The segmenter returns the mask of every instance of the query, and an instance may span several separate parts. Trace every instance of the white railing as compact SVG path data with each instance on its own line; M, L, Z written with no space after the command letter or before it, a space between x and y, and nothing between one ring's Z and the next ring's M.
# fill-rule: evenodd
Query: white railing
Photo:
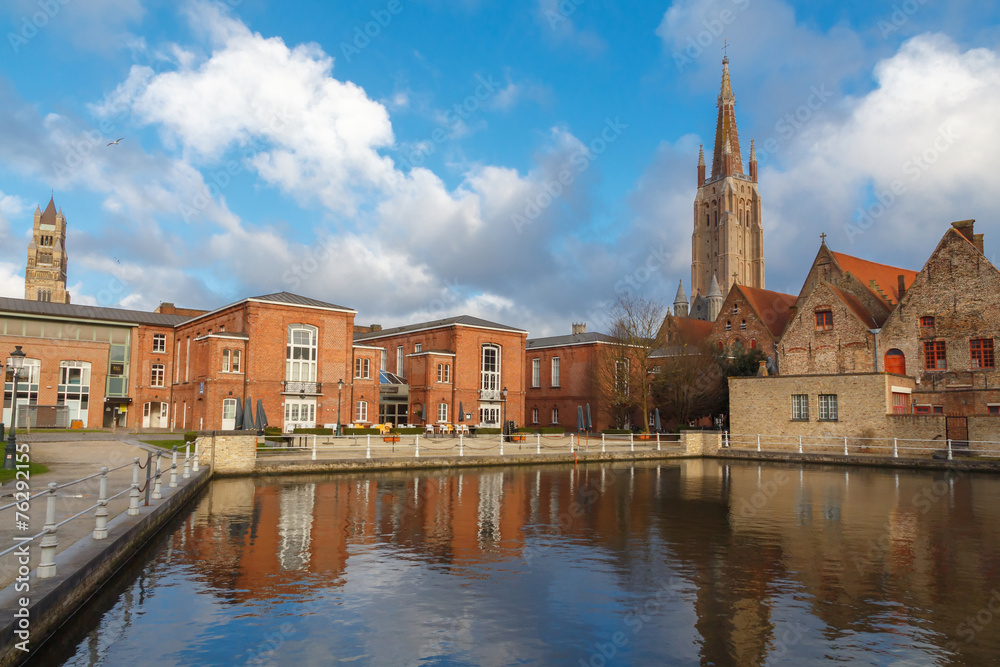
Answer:
M497 456L586 453L614 453L662 451L674 451L685 448L679 434L635 434L605 435L596 433L559 435L532 433L519 433L503 436L498 433L473 436L463 434L427 435L293 435L285 436L288 444L264 449L265 456L277 456L308 457L312 460L327 460L389 458L418 458L429 455L438 457Z
M1000 456L1000 442L941 439L921 439L885 437L877 438L842 436L826 436L746 434L732 434L725 432L723 438L723 448L742 451L825 454L857 457L862 456L901 458L926 458L936 456L952 460L957 456Z
M58 528L89 513L94 511L95 528L92 535L96 541L108 538L107 524L109 516L108 503L128 493L129 501L126 513L131 516L140 515L140 498L145 492L145 505L149 506L149 501L162 499L163 452L148 453L145 465L141 463L140 457L135 457L132 462L112 468L102 467L99 472L61 484L49 483L46 489L34 494L29 493L27 480L19 479L14 482L14 501L0 507L0 512L14 510L14 525L17 530L29 531L30 525L29 511L32 500L46 496L45 522L42 531L29 535L13 537L15 545L0 552L0 558L16 551L19 557L24 554L28 544L39 540L40 552L36 576L41 579L57 576L55 558L58 545ZM57 522L56 511L57 491L98 479L98 499L96 503ZM130 485L109 497L108 474L132 466L132 480ZM192 443L186 443L183 465L183 478L188 478L200 469L199 455L196 447L192 456ZM176 446L172 452L169 487L177 487L178 452ZM139 486L141 469L147 470L145 484ZM155 463L155 473L152 467Z

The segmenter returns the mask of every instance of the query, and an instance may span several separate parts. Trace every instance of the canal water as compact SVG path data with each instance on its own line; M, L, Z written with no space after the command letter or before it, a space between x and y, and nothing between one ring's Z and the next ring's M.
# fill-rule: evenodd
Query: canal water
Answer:
M34 659L37 664L102 665L372 664L377 665L732 665L841 663L855 665L987 665L1000 660L1000 477L932 472L687 460L626 464L217 480L189 511Z

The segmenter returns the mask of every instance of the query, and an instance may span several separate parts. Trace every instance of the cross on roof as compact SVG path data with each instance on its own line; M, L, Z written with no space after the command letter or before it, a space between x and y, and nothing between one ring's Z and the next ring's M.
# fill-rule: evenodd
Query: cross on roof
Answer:
M727 50L728 46L728 42L727 38L724 38L724 44L723 48L724 54L724 58L728 58Z
M827 235L825 232L821 234L821 240L824 245L825 245L825 240L827 236Z

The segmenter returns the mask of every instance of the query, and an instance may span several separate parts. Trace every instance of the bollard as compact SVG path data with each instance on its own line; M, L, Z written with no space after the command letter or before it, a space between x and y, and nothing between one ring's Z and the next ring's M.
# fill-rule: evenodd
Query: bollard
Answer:
M571 453L575 452L574 443L574 434L570 433L570 445Z
M848 448L848 439L846 435L844 438L844 455L847 456L849 455Z
M894 450L894 455L893 453L894 458L898 458L898 451L897 438L893 439L894 444L893 448Z
M198 473L200 468L199 467L200 462L199 459L199 447L196 439L195 444L193 460L193 466L192 470L194 473Z
M128 516L135 516L139 514L139 483L139 457L134 458L132 488L130 492L129 505L127 512Z
M190 443L186 443L186 447L182 478L185 479L189 479L191 475L190 470L191 465L190 456Z
M415 440L415 457L419 459L419 435L416 435Z
M463 457L464 455L463 434L459 433L459 453L460 457Z
M170 479L168 486L171 488L177 488L177 450L176 445L173 449L172 462L171 468Z
M312 460L316 460L316 435L312 435L312 445L311 458Z
M660 434L661 433L657 432L656 437L656 444L657 442L656 450L660 452ZM657 470L658 470L659 473L659 467Z
M760 436L758 433L757 438L757 451L758 453L761 451L761 447Z
M947 456L949 461L953 460L952 446L952 442L950 438L947 441Z
M40 543L40 559L36 575L38 579L49 578L56 576L55 555L58 543L55 517L56 489L57 485L54 481L48 484L48 490L46 510L46 522L44 528L46 532Z
M161 453L157 451L156 462L155 477L152 496L152 499L157 500L162 499L161 467Z
M95 513L96 521L95 529L93 533L93 539L98 540L107 538L107 529L106 529L108 513L107 506L107 483L108 467L102 467L99 488L98 506Z
M803 452L802 436L800 434L799 439L799 446L798 450L799 454L802 454Z
M728 430L724 431L724 444L723 446L728 449L730 446L729 435ZM659 437L658 440L659 442Z
M501 434L500 447L499 454L502 458L504 455L504 448L503 446L504 442L504 438L503 429L501 429Z
M540 431L536 436L536 454L540 454Z
M630 431L630 452L634 452L634 438L632 433Z
M367 441L366 450L366 459L371 459L371 439L369 434Z
M146 470L146 480L144 486L144 506L149 506L149 502L152 489L152 485L150 482L152 478L153 471L152 466L152 452L147 452L147 459L145 468Z
M602 431L602 447L601 449L602 453L606 453L605 442L605 435Z

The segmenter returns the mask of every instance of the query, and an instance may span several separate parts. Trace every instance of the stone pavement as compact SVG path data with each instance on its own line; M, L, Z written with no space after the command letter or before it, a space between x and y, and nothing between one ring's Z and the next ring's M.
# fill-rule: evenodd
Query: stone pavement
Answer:
M62 484L100 472L103 465L111 469L124 465L122 469L108 473L108 497L131 486L133 472L131 462L138 456L144 466L148 452L159 449L133 440L129 442L110 439L98 440L75 438L70 440L42 442L29 440L31 461L48 465L49 472L30 478L29 482L31 495L45 490L50 482ZM42 496L31 500L28 516L29 530L17 530L14 507L0 512L0 551L16 544L12 538L34 535L42 531L45 523L46 499ZM57 491L56 516L57 523L96 503L99 495L99 476ZM92 534L95 527L94 510L60 527L57 533L58 541L57 554L84 536ZM0 588L9 585L17 577L18 559L16 552L0 557ZM128 509L128 493L108 503L108 521ZM17 480L11 480L0 486L0 506L13 503ZM37 566L40 553L39 540L35 540L30 547L29 567L33 570ZM107 439L111 434L88 434L80 433L76 436L103 436ZM146 470L140 470L140 486L145 483ZM18 430L18 443L27 441ZM62 434L32 434L32 438L45 436ZM165 459L161 463L166 470L169 461ZM122 434L122 437L135 438L134 434ZM169 478L164 474L163 481L165 486Z

